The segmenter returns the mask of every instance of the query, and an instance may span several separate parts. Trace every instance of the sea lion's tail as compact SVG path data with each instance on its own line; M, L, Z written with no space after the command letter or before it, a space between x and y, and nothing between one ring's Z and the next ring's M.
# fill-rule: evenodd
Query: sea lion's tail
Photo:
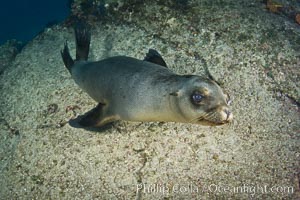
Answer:
M78 24L75 28L76 46L76 61L82 60L86 60L88 59L89 49L91 37L90 31L88 27L82 24ZM66 67L70 72L74 64L74 61L70 54L67 42L66 42L64 46L64 48L61 52L61 55L64 63Z

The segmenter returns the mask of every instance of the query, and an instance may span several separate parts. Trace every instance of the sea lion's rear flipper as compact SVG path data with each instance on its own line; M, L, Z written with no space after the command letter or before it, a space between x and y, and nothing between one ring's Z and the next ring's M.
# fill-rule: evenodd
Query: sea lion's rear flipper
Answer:
M83 115L78 117L79 119L78 123L82 126L84 127L88 127L97 126L102 121L103 109L104 104L99 103L97 106Z
M89 49L91 37L90 31L88 27L85 25L80 23L75 27L76 47L76 61L81 60L86 60L88 59ZM64 63L69 72L71 72L71 70L75 63L70 54L68 46L66 41L64 48L61 52L61 55Z
M72 66L74 65L74 61L71 56L69 50L67 42L65 42L64 48L61 52L61 54L63 61L65 65L69 72L70 71L71 71Z
M76 60L87 60L88 58L90 44L91 38L90 29L84 24L80 23L78 24L77 24L75 28L76 46Z
M153 49L149 49L148 54L147 52L145 59L144 57L144 61L147 61L155 64L160 65L167 68L167 64L166 63L163 59L161 55L155 50Z

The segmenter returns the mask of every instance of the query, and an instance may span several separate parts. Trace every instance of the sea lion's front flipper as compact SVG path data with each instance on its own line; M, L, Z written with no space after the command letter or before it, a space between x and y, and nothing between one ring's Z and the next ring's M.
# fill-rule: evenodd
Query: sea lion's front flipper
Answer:
M103 108L104 104L99 103L96 107L84 114L84 115L78 117L80 118L78 123L82 126L85 127L89 127L96 126L101 123L103 114Z
M163 67L167 67L167 65L165 61L164 61L162 57L157 51L153 49L149 49L148 54L147 52L145 59L144 57L144 61L152 62L152 63L163 66Z

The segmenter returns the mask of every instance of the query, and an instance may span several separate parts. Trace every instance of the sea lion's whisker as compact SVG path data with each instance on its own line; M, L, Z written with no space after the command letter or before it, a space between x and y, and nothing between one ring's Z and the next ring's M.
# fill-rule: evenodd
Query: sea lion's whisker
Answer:
M205 114L204 118L209 121L214 121L213 118L214 120L214 115L216 115L212 112Z
M192 120L189 121L189 123L198 122L196 121L201 121L203 119L202 115L201 117L197 117L192 119Z

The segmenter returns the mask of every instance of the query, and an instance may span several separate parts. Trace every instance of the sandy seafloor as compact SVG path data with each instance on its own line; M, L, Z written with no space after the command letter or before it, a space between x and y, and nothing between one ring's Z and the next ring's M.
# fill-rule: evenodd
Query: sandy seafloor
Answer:
M192 15L180 15L168 8L154 5L144 6L141 13L123 13L125 23L96 23L92 30L92 39L90 59L95 60L114 55L126 55L142 59L150 47L159 50L171 69L180 74L203 74L203 64L197 59L199 54L207 61L210 71L232 97L232 108L235 120L230 124L218 127L208 127L190 124L170 123L158 123L118 122L109 129L92 131L74 128L64 122L93 108L97 104L76 85L65 68L60 56L60 50L67 38L73 57L75 53L73 29L59 26L48 29L29 43L25 47L7 67L0 77L1 94L0 139L0 199L282 199L300 199L299 183L300 179L300 132L299 106L295 103L299 98L300 42L300 26L285 17L267 12L262 4L257 1L246 6L218 7L195 7ZM79 107L73 111L65 112L68 106ZM155 19L155 23L148 22L153 19L142 16L150 16ZM48 107L56 103L57 109ZM142 183L143 188L138 190Z

